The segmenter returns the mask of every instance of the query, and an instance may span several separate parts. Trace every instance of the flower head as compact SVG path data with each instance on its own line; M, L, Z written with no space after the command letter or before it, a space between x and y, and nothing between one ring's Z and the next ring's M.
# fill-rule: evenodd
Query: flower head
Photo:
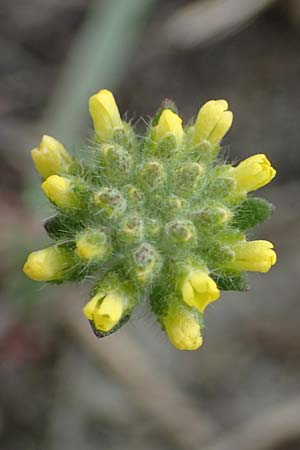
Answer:
M271 242L263 240L256 240L252 241L243 241L236 244L232 247L235 254L235 259L227 265L228 268L236 270L252 271L263 272L268 272L272 266L276 263L277 257L275 251L273 250L274 246Z
M207 102L200 108L195 125L194 132L194 143L196 144L207 141L214 145L218 144L231 127L233 118L232 112L228 110L228 104L226 100L211 100Z
M30 278L37 281L56 281L63 280L67 271L71 269L74 263L72 253L65 248L54 245L47 248L30 253L23 268L24 273Z
M154 129L154 140L158 141L168 136L174 136L179 145L183 137L182 120L177 114L173 112L169 109L165 109L161 114L157 125Z
M163 323L167 334L174 347L180 350L194 350L199 348L202 344L203 340L201 334L200 324L198 316L196 312L183 305L171 300L174 303L170 305L167 315L163 319Z
M72 190L72 184L70 179L56 175L52 175L43 182L42 187L43 190L46 195L54 204L63 209L70 209L79 206L79 202L77 198Z
M264 154L257 154L248 158L243 161L236 167L231 170L230 174L235 180L237 184L237 190L247 193L258 189L269 183L276 175L276 170L272 166L270 162Z
M114 98L113 94L108 90L103 89L96 94L90 97L89 102L89 110L93 121L95 132L103 139L110 139L116 129L123 129L123 125L117 105Z
M184 302L190 306L196 307L201 313L203 313L208 304L218 299L220 294L219 290L214 280L203 270L191 270L184 278L180 286L182 295Z
M84 310L96 335L100 337L113 333L129 319L132 310L138 301L148 301L162 328L168 335L172 344L178 349L195 350L201 346L202 315L210 303L218 300L221 290L245 290L248 285L244 271L267 272L276 261L273 245L266 241L247 241L245 234L247 230L264 221L270 214L271 204L247 197L247 193L264 185L274 177L275 171L264 155L256 155L242 162L235 168L216 156L221 148L219 144L232 124L232 114L225 100L211 100L201 107L195 123L183 129L181 119L174 104L167 99L149 123L144 137L134 130L133 125L122 120L112 92L101 90L90 98L89 107L95 130L92 146L88 145L82 149L85 156L82 161L72 159L61 144L53 138L44 136L39 147L32 151L33 160L40 174L46 178L41 187L50 201L56 205L56 214L47 220L44 227L55 246L30 254L23 270L28 276L39 281L96 280L92 295Z
M31 155L36 168L38 172L42 178L46 178L52 175L58 174L59 175L69 173L70 168L73 161L73 159L69 154L63 145L57 140L50 136L44 135L41 140L39 147L35 148L31 151Z

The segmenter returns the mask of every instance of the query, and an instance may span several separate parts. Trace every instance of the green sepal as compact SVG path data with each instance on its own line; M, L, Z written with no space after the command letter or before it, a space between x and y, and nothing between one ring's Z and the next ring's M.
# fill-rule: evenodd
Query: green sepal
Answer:
M154 289L150 296L150 300L151 308L154 314L158 317L163 317L166 315L168 308L168 294L165 290L163 286L162 285L160 290L159 288Z
M111 330L106 332L98 330L95 326L93 321L91 320L89 320L90 325L94 333L97 338L102 338L110 335L114 333L118 330L126 323L127 323L130 317L131 313L131 310L130 313L126 313L116 325L116 326L111 329Z
M88 186L85 181L84 182L81 178L77 177L78 178L75 178L72 184L72 189L74 193L78 199L80 203L79 212L83 207L83 205L87 204L88 201L90 196L90 191ZM79 215L77 208L74 209L74 214ZM72 214L72 210L71 209L70 214Z
M94 271L95 271L96 267L97 266L79 264L75 259L75 254L74 256L74 267L65 271L64 278L61 280L53 280L48 282L49 284L53 284L58 285L67 282L78 282L83 280Z
M196 156L197 160L202 162L209 163L210 163L215 160L215 159L219 152L221 148L219 144L212 144L208 141L204 141L202 142L191 149L191 153Z
M252 228L261 223L265 221L272 215L273 209L273 205L265 200L261 198L249 197L242 202L242 203L235 211L233 220L233 224L241 230L246 230Z
M244 272L229 271L225 271L219 272L215 273L211 273L210 275L214 280L220 290L227 291L248 291L248 283L246 275Z
M157 144L154 152L158 157L163 158L168 158L172 156L177 149L178 147L177 141L175 136L171 134L165 137L158 142Z
M51 238L56 240L67 239L74 239L74 234L84 228L84 224L76 216L58 213L58 214L52 216L44 220L43 224L44 228L48 234Z

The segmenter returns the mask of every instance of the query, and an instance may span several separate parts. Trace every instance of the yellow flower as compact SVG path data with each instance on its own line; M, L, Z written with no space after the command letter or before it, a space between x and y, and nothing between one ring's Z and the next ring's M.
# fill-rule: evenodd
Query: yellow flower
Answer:
M52 137L44 135L41 140L39 147L35 148L31 151L31 155L36 168L38 172L43 178L47 178L51 175L68 173L71 164L73 160L64 147L61 143Z
M79 206L79 202L75 195L72 191L71 186L71 182L69 179L56 175L52 175L46 179L42 184L42 188L48 198L55 204L59 207L64 209L65 208L67 209L77 207Z
M174 303L170 305L167 315L163 319L166 332L170 340L174 347L180 350L194 350L199 348L202 344L203 340L201 334L200 326L196 311L191 310L183 304Z
M103 231L99 230L93 230L89 229L84 231L77 236L76 243L76 253L82 260L87 261L99 261L106 257L110 249L110 246L106 235Z
M228 110L228 104L226 100L211 100L207 102L200 108L195 125L194 132L194 143L198 144L204 141L207 141L214 145L218 144L231 127L233 118L232 112Z
M201 313L203 313L208 304L218 299L220 294L219 290L216 284L212 278L203 270L192 270L184 279L181 285L181 291L183 299L186 303L190 306L196 307Z
M154 140L158 141L166 137L171 135L175 136L175 139L179 145L183 137L182 120L177 114L168 109L165 109L160 116L158 124L154 129Z
M235 254L235 259L225 267L236 270L252 271L263 272L268 272L272 266L276 263L277 257L275 251L273 250L274 246L271 242L263 240L257 240L253 241L243 241L236 244L232 247Z
M257 154L248 158L243 161L236 167L231 169L230 176L234 178L237 184L237 189L241 191L246 193L260 188L267 184L274 178L276 174L276 170L272 167L270 162L264 154Z
M126 297L116 291L113 291L107 294L103 291L99 291L87 304L84 308L83 311L88 320L92 321L96 329L100 331L107 332L116 326L122 317L123 314L127 307L127 301Z
M29 255L22 271L30 278L37 281L56 281L64 279L65 271L71 267L72 261L72 253L66 249L54 245L47 248L33 252Z
M98 93L90 97L89 102L89 109L93 122L95 131L101 138L106 139L111 138L115 129L123 129L123 125L118 108L113 95L110 91L106 90L100 90Z

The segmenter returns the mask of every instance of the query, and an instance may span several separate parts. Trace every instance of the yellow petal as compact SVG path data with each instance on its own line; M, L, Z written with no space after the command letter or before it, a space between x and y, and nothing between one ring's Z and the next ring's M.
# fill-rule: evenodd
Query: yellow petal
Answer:
M99 292L94 296L93 296L91 300L87 303L83 309L83 311L88 320L93 320L94 313L99 304L100 300L105 296L105 293L103 292Z
M73 208L79 206L79 202L75 195L72 191L71 186L71 182L69 179L56 175L51 175L47 180L42 183L42 188L48 198L55 204L59 207L64 208Z
M193 270L186 276L183 282L181 289L183 300L190 306L196 307L202 314L206 308L208 304L218 299L220 294L219 289L214 281L205 271L201 270Z
M162 112L158 124L155 128L155 140L159 141L160 140L170 135L174 135L178 144L180 144L183 136L182 119L175 113L168 109L167 109Z
M254 241L244 241L237 244L233 246L233 250L235 254L235 258L232 262L228 263L227 267L235 270L254 271L260 272L264 273L269 271L276 262L277 258L276 254L273 248L273 244L271 242L262 240L258 240Z
M103 291L99 291L88 303L84 308L83 311L86 317L91 321L92 321L96 329L100 331L107 332L114 328L120 320L128 304L126 297L121 294L117 292L110 292L106 293Z
M52 137L44 135L41 140L39 147L36 148L31 151L31 155L36 168L39 173L43 178L47 178L51 175L58 174L63 174L68 173L73 160L64 147L61 143Z
M118 108L113 95L110 91L104 89L99 91L98 93L90 97L89 102L89 109L93 122L95 131L101 138L106 139L110 139L112 136L115 129L119 128L123 128L123 125Z
M64 278L64 270L69 268L72 264L72 260L71 255L66 249L63 249L55 245L38 251L33 252L29 255L25 264L23 268L23 272L30 278L37 281L56 281Z
M233 113L230 111L225 111L221 116L218 121L216 125L210 134L208 139L211 144L215 145L219 143L231 127L233 120Z
M226 109L228 109L228 104L226 100L210 100L203 105L200 109L195 123L194 132L194 143L196 144L200 143L204 141L208 141L212 144L217 144L224 136L230 128L232 123L232 113Z
M234 178L237 184L237 189L242 192L250 192L260 188L267 184L274 178L276 174L276 170L272 167L270 162L264 154L258 154L250 157L241 162L237 167L232 169L230 174L232 178Z
M112 293L107 295L103 300L101 304L97 309L94 314L93 318L95 326L97 329L105 332L109 331L114 327L115 327L120 320L122 316L124 309L124 303L122 298L118 295Z
M194 312L183 305L172 305L169 310L167 316L163 320L166 332L170 340L174 347L180 350L196 350L201 346L203 341L199 323Z
M184 281L181 288L183 300L189 305L192 306L194 301L195 293L193 288L191 284L189 279L188 278L184 280Z

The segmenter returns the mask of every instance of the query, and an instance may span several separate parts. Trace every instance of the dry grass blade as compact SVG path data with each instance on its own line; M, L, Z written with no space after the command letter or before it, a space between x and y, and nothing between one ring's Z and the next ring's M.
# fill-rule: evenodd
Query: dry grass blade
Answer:
M271 4L275 0L254 0L243 2L239 0L206 0L192 3L176 11L165 23L163 32L167 42L179 48L185 49L200 45L216 38L221 37L231 32L253 18Z

